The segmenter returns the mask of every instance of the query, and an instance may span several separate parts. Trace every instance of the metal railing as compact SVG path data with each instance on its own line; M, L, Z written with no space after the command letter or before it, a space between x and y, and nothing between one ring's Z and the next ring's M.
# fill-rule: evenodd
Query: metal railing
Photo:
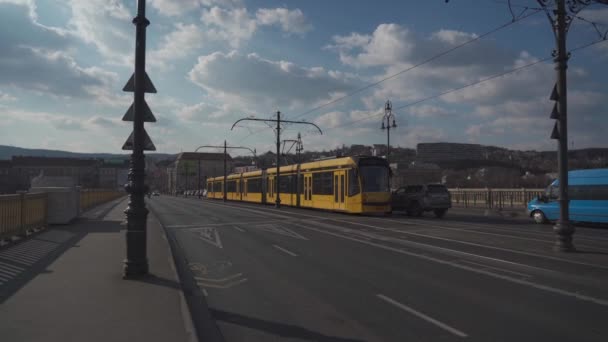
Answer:
M545 189L487 189L449 189L451 196L453 206L458 207L471 207L495 209L522 209L526 207L527 203L536 197L544 193Z
M46 227L47 223L47 213L48 205L46 193L21 193L13 195L0 195L0 239L4 239L16 235L26 235L28 230Z
M126 193L121 191L111 190L87 189L82 189L80 192L80 211L82 212L87 210L92 207L102 203L108 202L126 195Z
M29 230L43 228L47 226L48 208L48 197L47 193L28 193L24 192L19 194L0 195L0 240L9 238L12 236L25 236ZM94 206L125 196L125 192L113 190L85 189L79 193L80 213Z

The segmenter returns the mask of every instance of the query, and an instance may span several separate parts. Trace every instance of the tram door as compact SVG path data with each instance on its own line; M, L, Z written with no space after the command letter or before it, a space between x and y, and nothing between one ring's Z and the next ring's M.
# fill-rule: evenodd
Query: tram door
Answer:
M307 207L311 207L313 202L312 201L312 174L308 173L310 174L304 174L304 178L303 191L304 200L302 202L302 206Z
M334 171L334 209L342 210L346 210L345 203L346 179L346 171L344 170Z

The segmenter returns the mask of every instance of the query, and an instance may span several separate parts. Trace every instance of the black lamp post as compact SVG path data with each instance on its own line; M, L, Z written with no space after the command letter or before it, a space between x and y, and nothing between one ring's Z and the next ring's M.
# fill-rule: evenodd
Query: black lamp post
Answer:
M390 169L390 132L391 128L395 128L397 127L394 114L392 112L392 104L388 99L385 105L385 112L382 123L381 129L386 130L387 134L387 143L386 160ZM388 178L388 186L390 191L390 175ZM392 118L392 124L390 123ZM386 121L386 126L385 124Z

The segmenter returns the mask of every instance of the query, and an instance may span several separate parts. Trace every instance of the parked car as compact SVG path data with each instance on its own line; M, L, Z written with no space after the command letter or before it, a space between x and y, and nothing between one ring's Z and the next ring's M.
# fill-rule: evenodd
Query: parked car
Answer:
M608 223L608 169L589 169L585 170L574 170L568 172L568 182L569 212L570 220L577 222L600 223ZM548 187L545 194L534 199L529 202L527 208L530 217L537 223L547 223L558 220L559 216L559 204L558 200L559 190L559 181L555 180Z
M391 200L392 210L405 210L408 216L421 216L426 211L433 211L436 217L442 218L450 207L451 209L451 197L447 188L441 184L425 184L421 185L412 185L401 187L392 193Z
M160 193L158 191L154 191L152 194L152 196L160 196Z

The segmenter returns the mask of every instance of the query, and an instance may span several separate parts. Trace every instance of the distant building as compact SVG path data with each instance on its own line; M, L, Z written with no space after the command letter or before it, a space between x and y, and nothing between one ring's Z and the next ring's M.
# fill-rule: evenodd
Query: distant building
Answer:
M19 156L12 156L12 170L16 178L18 190L27 190L30 186L31 179L41 174L48 176L69 177L73 179L76 184L84 188L99 188L99 168L103 161L96 159L62 158Z
M110 159L108 160L104 160L102 164L99 167L99 187L109 189L123 188L124 184L127 182L127 178L129 166L129 159Z
M0 194L10 194L14 193L18 189L17 185L17 179L14 173L12 168L12 164L11 160L0 160Z
M234 168L233 172L238 173L242 173L247 172L254 171L258 170L257 166L252 165L250 166L240 166L234 167Z
M421 143L417 145L417 159L423 161L438 161L461 160L480 160L487 159L486 152L482 145L474 144L450 143L440 142L438 143Z
M202 188L206 188L206 179L212 177L223 175L224 171L224 153L218 153L184 152L178 155L176 161L167 168L168 180L168 188L171 193L178 193L187 190L193 190L198 188L199 180ZM227 155L227 172L230 173L232 171L233 161L230 155Z
M385 156L386 154L386 145L384 144L374 144L372 150L372 155L375 156Z
M350 150L350 155L356 156L361 155L371 155L372 153L372 147L358 144L354 144L356 145L351 145Z

